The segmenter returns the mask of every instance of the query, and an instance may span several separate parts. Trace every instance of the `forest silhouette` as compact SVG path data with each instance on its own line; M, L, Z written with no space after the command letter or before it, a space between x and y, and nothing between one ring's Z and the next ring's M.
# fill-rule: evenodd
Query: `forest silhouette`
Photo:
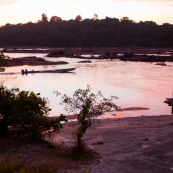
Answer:
M46 14L42 14L42 18L35 23L30 22L23 24L7 24L0 27L0 47L9 46L32 46L39 47L37 46L46 47L115 47L130 46L153 47L173 47L173 25L168 23L160 25L152 21L141 21L137 23L127 17L123 17L122 19L106 17L105 19L99 19L97 14L94 15L92 19L82 19L81 15L77 15L73 21L73 19L66 21L57 16L52 16L49 21Z

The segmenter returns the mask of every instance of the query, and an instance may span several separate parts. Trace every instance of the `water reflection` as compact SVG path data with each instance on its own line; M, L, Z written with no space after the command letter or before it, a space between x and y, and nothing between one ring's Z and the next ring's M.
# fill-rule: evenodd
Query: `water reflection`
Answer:
M67 73L60 74L56 73L52 74L47 73L43 74L30 74L26 76L21 74L9 75L0 75L1 81L4 81L4 84L9 87L18 87L22 90L30 90L41 93L41 96L45 97L49 99L49 104L52 109L51 116L56 116L63 112L63 106L59 105L61 99L56 97L53 91L58 91L61 93L65 93L71 96L76 89L82 88L84 89L89 84L93 88L93 92L102 91L105 97L112 95L118 96L117 104L122 108L127 107L131 107L135 106L142 107L147 107L150 109L148 110L128 111L115 113L118 117L128 116L151 115L170 114L171 112L170 107L163 103L164 99L170 97L172 92L173 86L173 75L172 71L173 67L173 63L168 63L171 67L165 66L157 66L153 63L131 62L124 62L116 60L115 61L103 60L93 60L93 62L89 64L81 64L77 63L79 59L63 58L58 58L58 60L63 60L69 62L69 64L60 66L59 65L49 66L26 66L12 67L6 68L6 72L19 72L23 69L27 68L28 70L32 70L34 67L34 70L49 69L64 68L73 66L77 67L75 74ZM23 54L19 56L22 57L29 55ZM37 57L37 54L32 55ZM108 115L111 116L112 112ZM41 55L44 57L44 54Z

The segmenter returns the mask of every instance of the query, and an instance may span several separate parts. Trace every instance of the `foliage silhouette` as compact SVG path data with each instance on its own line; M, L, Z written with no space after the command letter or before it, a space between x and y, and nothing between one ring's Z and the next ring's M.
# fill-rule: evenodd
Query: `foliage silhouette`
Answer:
M20 132L18 133L24 137L35 139L42 139L43 135L43 132L47 132L46 131L50 132L49 134L54 132L58 132L61 127L62 129L61 121L66 121L65 117L61 115L60 117L54 118L48 118L47 116L50 110L47 106L47 101L45 98L41 98L38 94L33 93L35 92L23 91L19 91L19 89L9 89L3 86L0 86L0 132L5 133L7 132L8 128L8 126L10 126L16 130Z
M77 126L76 135L76 143L77 151L81 151L82 150L84 145L83 144L82 139L87 129L91 126L95 119L96 118L102 114L103 114L103 112L112 110L113 107L116 111L118 108L118 106L114 103L113 102L114 99L117 99L117 97L111 96L111 98L110 99L104 98L101 92L100 91L96 94L92 93L91 90L90 86L86 86L88 87L85 89L79 89L74 92L73 97L68 97L65 93L62 97L62 104L65 104L65 110L66 110L72 113L76 116L78 124Z
M82 19L81 15L76 16L76 19L67 21L61 19L61 18L53 15L49 22L47 17L44 13L40 22L36 23L31 22L24 24L19 24L15 25L7 24L0 28L0 46L36 46L59 47L99 47L132 46L155 47L173 47L173 25L168 23L162 25L158 25L152 21L142 21L137 23L127 17L124 17L121 19L107 17L104 19L98 20L96 15L91 19Z

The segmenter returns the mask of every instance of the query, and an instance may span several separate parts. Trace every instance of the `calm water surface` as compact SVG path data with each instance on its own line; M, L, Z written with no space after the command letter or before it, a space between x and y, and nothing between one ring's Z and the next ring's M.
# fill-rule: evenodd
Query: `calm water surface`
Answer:
M171 108L167 106L164 102L165 98L168 98L172 96L173 84L173 63L166 63L171 66L156 66L155 63L131 62L124 62L116 60L115 61L105 60L92 60L92 63L86 64L81 64L77 63L80 59L64 58L52 58L48 60L54 61L63 60L70 63L67 65L41 66L28 66L12 67L6 68L6 72L19 72L23 69L33 70L40 69L52 69L73 67L77 67L74 73L62 73L64 74L57 73L53 74L49 73L41 74L33 74L23 75L19 74L9 75L0 75L0 80L4 82L4 85L11 87L18 87L22 90L28 90L37 92L41 93L41 96L49 99L49 105L52 109L50 116L55 116L60 114L64 112L63 108L64 107L60 105L61 99L57 97L53 92L58 91L61 93L65 93L71 96L75 90L80 88L85 89L87 85L91 86L94 92L101 91L105 97L109 97L111 95L118 96L119 98L116 102L119 106L123 108L130 107L146 107L150 110L136 111L130 111L118 112L116 117L124 117L146 115L156 115L171 114ZM12 58L30 56L44 57L46 60L45 54L36 54L8 54ZM113 113L108 113L104 116L111 117Z

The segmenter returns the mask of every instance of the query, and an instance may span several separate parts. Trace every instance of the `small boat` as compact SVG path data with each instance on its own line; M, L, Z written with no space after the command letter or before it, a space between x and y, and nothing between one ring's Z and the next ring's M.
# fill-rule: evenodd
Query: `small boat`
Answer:
M36 70L28 71L27 69L23 70L21 70L22 75L27 74L33 73L31 74L36 73L65 73L70 72L75 70L77 68L64 68L66 69L62 69L50 70L40 70L34 71Z

